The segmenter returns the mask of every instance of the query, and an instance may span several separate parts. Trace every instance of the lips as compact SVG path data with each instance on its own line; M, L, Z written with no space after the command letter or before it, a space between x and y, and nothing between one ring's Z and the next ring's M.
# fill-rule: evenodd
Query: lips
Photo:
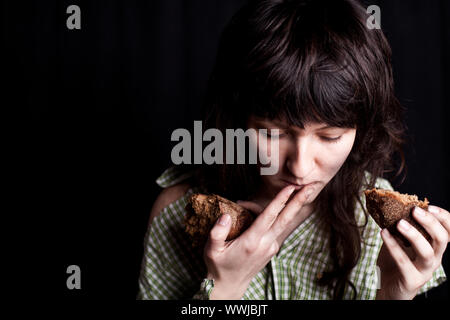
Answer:
M298 188L299 189L311 184L313 183L310 183L301 185L284 179L281 179L281 181L288 185L293 185L297 188L296 189Z

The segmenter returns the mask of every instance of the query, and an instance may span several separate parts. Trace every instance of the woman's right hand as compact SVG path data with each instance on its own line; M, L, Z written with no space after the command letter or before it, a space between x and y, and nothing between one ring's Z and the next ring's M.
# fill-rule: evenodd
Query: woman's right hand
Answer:
M220 217L210 232L209 238L205 246L204 257L208 272L207 279L214 279L214 286L210 298L223 300L236 299L241 299L254 276L267 265L271 259L278 251L284 241L294 228L293 222L298 223L299 219L298 215L305 202L313 190L311 186L304 188L293 196L291 200L287 203L296 187L288 186L281 190L268 206L261 212L251 226L239 237L231 241L225 241L231 227L231 218L228 214Z

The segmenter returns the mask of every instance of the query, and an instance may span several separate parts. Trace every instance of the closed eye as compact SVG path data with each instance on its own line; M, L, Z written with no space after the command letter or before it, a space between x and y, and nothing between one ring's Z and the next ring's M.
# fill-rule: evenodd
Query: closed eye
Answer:
M262 134L267 137L276 139L278 138L282 138L288 135L285 133L281 133L279 129L266 129L266 131L264 130L261 131Z
M341 136L334 138L327 137L323 136L319 137L324 141L327 142L334 143L338 142L341 138L343 136Z

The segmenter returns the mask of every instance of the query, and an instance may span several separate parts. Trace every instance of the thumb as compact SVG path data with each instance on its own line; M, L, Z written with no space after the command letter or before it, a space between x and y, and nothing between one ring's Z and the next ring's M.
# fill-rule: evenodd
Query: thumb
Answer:
M228 214L224 214L217 220L213 228L211 229L207 245L211 251L222 251L225 245L225 241L230 231L231 227L231 216Z
M244 208L258 215L265 209L258 204L254 202L250 201L244 201L238 200L237 203L238 204Z

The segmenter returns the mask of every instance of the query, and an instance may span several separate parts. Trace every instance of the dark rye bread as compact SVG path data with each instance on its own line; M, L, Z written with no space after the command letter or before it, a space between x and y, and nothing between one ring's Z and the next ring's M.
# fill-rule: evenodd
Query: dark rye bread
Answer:
M409 241L398 231L397 226L398 221L404 219L414 227L431 243L431 238L424 228L416 222L412 215L412 209L417 206L423 209L428 210L429 201L426 197L424 201L420 201L416 195L401 194L401 193L394 191L373 188L373 189L364 191L366 198L366 206L369 213L381 228L387 228L389 232L400 239L405 246L410 246Z
M228 241L236 238L240 235L250 226L254 219L252 213L239 205L229 200L217 195L193 194L190 198L187 207L186 205L187 212L185 219L185 231L192 237L194 246L203 246L207 239L211 229L219 217L224 214L230 214L232 221L231 229L226 240Z

